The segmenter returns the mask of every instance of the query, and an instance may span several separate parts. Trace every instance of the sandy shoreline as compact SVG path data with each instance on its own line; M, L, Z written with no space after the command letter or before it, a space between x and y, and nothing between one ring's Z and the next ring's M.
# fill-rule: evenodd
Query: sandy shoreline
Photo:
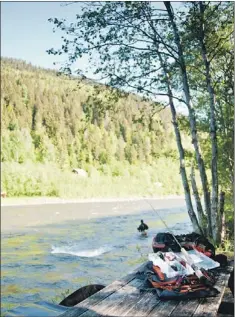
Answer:
M127 197L121 198L121 197L99 198L80 199L74 198L76 199L71 199L55 197L21 197L17 198L2 198L1 201L1 206L19 206L34 205L57 204L87 203L96 202L119 202L138 201L143 200L143 197ZM169 195L168 196L148 197L144 197L145 199L152 200L158 200L179 199L183 199L184 197L185 196Z
M117 199L113 198L107 199L72 200L64 199L36 199L19 200L12 202L5 200L5 204L2 204L1 209L1 229L2 233L9 232L40 230L47 227L45 226L62 223L69 221L88 221L91 219L95 219L105 217L117 217L121 215L130 215L135 213L139 213L152 209L143 198L133 198L123 198ZM166 198L148 198L156 209L162 210L167 209L185 209L185 203L183 198L178 196L177 197L169 196Z

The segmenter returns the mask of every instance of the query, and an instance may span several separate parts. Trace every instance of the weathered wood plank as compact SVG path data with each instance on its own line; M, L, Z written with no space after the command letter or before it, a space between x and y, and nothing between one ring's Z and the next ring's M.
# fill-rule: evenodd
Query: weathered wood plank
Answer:
M234 298L229 288L225 288L225 292L218 310L220 316L221 315L226 315L224 314L230 315L234 315Z
M179 303L180 302L175 300L171 300L169 301L160 301L147 316L160 317L165 317L170 316L172 312L176 307Z
M102 312L99 308L99 312L109 316L122 316L123 312L129 309L139 299L141 298L142 294L140 294L139 289L142 285L143 281L136 279L130 283L114 294L110 296L110 297L112 301L112 305L108 309L104 307L104 309L102 309ZM127 287L131 284L132 283L131 287Z
M89 311L89 316L98 316L97 312L93 311L93 309L96 305L116 292L135 279L136 275L136 273L141 272L145 269L146 265L147 262L146 262L132 272L128 274L122 278L116 281L115 281L100 291L75 306L77 309L72 311L68 311L61 315L60 317L76 317L81 316L82 313L85 317L84 312Z
M147 316L152 310L160 301L157 296L157 295L151 292L148 292L141 295L140 300L139 300L128 310L123 312L122 315L123 316Z
M112 310L122 304L127 305L128 301L127 297L131 294L135 295L139 293L138 288L142 281L134 279L129 283L108 297L104 300L98 303L92 307L93 311L101 315L107 315L112 316ZM90 316L90 314L88 310L87 312L81 315L81 317L86 317Z
M228 273L221 273L218 278L217 282L215 286L218 290L220 292L219 296L208 298L204 298L201 303L198 307L193 315L195 317L213 317L217 316L218 310L224 294L226 286L228 281L229 275Z
M194 313L196 310L198 306L202 301L202 299L187 299L189 300L180 301L178 305L176 307L172 312L170 316L173 317L191 317Z

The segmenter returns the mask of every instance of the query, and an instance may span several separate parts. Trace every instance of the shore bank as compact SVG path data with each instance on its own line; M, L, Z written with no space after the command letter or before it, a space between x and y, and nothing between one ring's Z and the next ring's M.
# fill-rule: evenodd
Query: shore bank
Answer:
M49 224L56 224L68 221L79 221L105 217L116 217L120 215L126 215L145 212L151 210L151 208L143 198L133 198L114 199L116 198L104 199L75 200L57 199L45 199L41 197L40 199L22 200L15 201L15 204L2 204L1 213L1 226L2 232L29 230L31 229L35 230L39 227ZM157 209L163 210L166 209L180 209L185 210L185 203L183 198L169 196L166 198L156 198L150 197L151 203Z
M161 196L139 197L127 197L119 198L121 197L99 198L79 199L75 198L73 199L54 197L18 197L10 198L6 197L1 199L1 206L16 206L33 205L56 204L79 203L102 202L118 202L135 201L139 201L144 199L153 200L158 200L179 199L183 199L184 197L185 196L173 195L169 195L165 196Z

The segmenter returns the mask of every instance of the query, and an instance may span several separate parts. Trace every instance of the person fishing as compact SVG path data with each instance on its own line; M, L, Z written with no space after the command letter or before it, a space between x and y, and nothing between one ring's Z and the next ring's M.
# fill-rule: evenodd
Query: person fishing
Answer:
M141 224L140 225L137 229L139 232L144 233L146 232L144 231L149 229L148 228L147 224L145 224L143 220L141 220Z

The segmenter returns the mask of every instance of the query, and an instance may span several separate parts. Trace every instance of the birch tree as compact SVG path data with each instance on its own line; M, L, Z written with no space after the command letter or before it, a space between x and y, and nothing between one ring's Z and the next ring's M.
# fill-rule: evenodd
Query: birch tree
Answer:
M146 2L94 2L83 4L82 13L76 15L76 21L72 23L54 18L48 20L54 24L55 28L64 31L63 42L61 49L48 49L49 54L59 55L63 54L67 55L66 63L62 69L65 73L71 74L73 65L84 55L88 56L90 68L94 70L94 75L99 76L97 80L111 87L120 88L125 91L138 93L144 98L151 98L154 102L161 96L166 98L165 104L170 106L180 162L180 170L188 212L194 228L198 233L203 231L193 208L185 163L187 160L184 149L182 144L175 103L187 108L188 114L189 129L194 147L197 166L200 174L204 200L204 208L208 221L207 235L215 240L214 229L217 223L212 219L218 212L218 187L216 163L216 123L214 99L210 99L209 107L213 110L210 117L211 127L211 137L213 148L213 167L212 171L213 177L212 205L211 203L209 184L204 160L199 143L197 118L201 116L195 113L199 99L195 91L192 78L197 71L193 68L199 61L198 51L194 48L190 51L187 47L188 43L194 43L199 39L191 32L189 37L187 33L188 21L195 13L189 9L187 4L182 15L178 9L173 8L170 2L164 2L165 9L159 8L156 3ZM208 64L205 40L205 34L201 31L200 36L201 57L204 63L199 65L199 71L207 76L201 80L200 85L205 94L205 87L212 98L214 92L211 85L210 68ZM199 6L199 15L202 31L205 20L203 16L210 5L205 6ZM200 198L197 194L196 200L201 212ZM77 73L84 79L84 73L78 69ZM188 42L183 42L188 36Z
M208 221L208 231L210 237L212 237L212 225L211 220L210 199L207 176L203 157L202 159L201 151L199 146L195 113L190 92L188 77L184 54L182 46L178 28L175 20L175 16L170 2L166 1L164 3L166 7L169 18L173 31L175 44L177 48L177 50L179 61L179 65L182 81L183 90L185 97L185 99L189 114L189 120L192 139L192 142L194 146L197 163L200 174L203 191L204 197L204 203Z
M209 130L211 141L211 160L210 164L211 168L211 193L211 216L212 236L215 241L219 238L220 234L221 220L220 214L218 210L218 195L219 191L218 172L218 148L217 127L219 124L219 118L218 114L222 110L217 103L219 96L217 97L217 86L223 86L223 84L218 81L217 74L221 72L215 61L223 57L224 54L228 56L228 61L231 57L231 38L233 30L232 25L233 19L232 11L231 13L232 6L228 3L223 4L220 2L212 4L201 1L202 2L195 2L190 5L188 20L188 26L187 30L193 40L194 44L197 48L194 52L195 56L198 56L197 49L200 57L195 59L195 63L200 70L201 82L200 86L204 85L204 90L207 91L208 98L205 101L204 107L208 107L209 126ZM227 101L226 108L230 107ZM231 77L231 84L233 80ZM228 149L225 148L227 153Z

